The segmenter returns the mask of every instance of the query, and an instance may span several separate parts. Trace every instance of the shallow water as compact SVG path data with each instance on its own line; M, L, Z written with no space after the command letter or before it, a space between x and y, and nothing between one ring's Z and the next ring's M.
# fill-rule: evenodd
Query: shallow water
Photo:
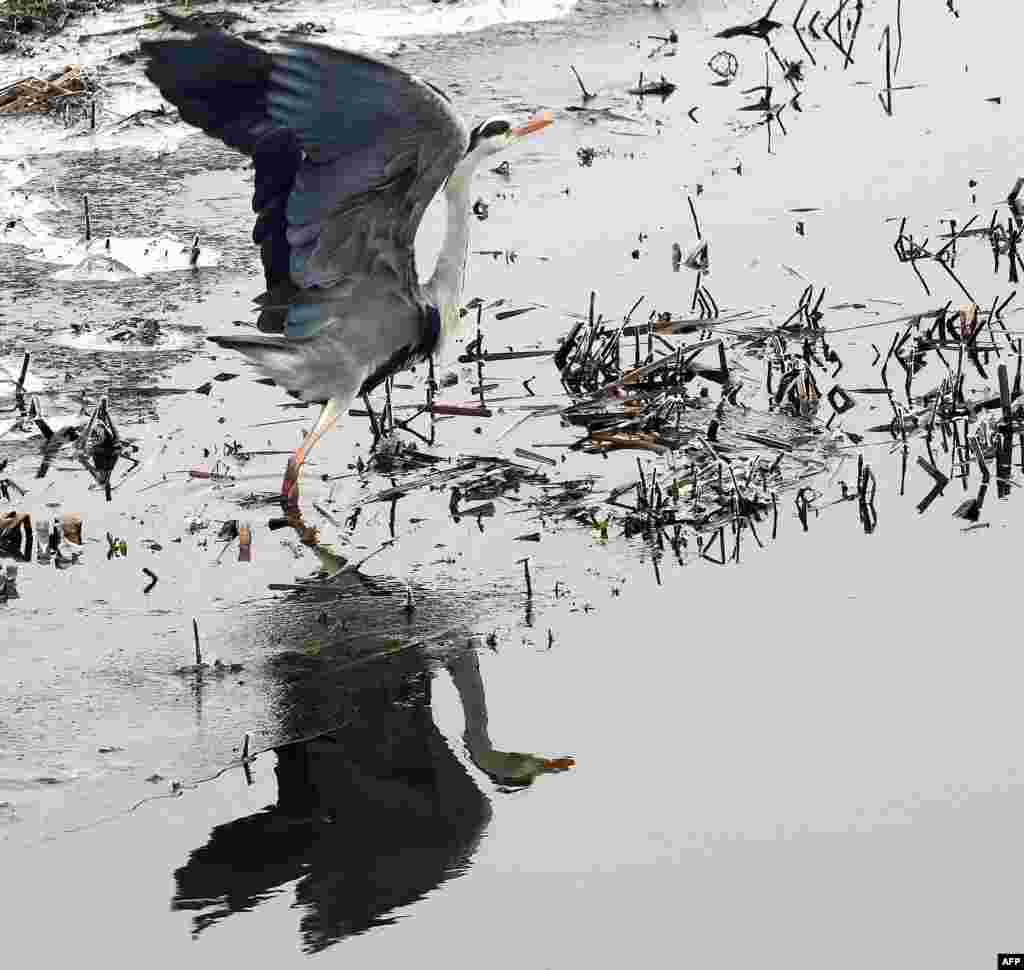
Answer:
M494 518L450 518L448 487L412 492L394 508L395 541L365 565L376 585L354 584L326 602L266 589L309 577L319 564L287 532L266 529L276 509L249 499L277 489L284 455L234 460L224 447L288 451L308 421L235 356L205 350L203 333L233 333L259 287L243 162L198 136L172 152L145 144L30 159L45 174L16 188L62 198L61 208L36 215L55 237L81 232L80 195L90 193L98 238L200 237L224 256L217 265L112 283L61 283L23 248L0 248L10 282L0 294L0 360L9 372L29 348L45 414L72 421L103 393L140 466L117 465L112 503L64 445L42 480L40 439L0 440L34 516L80 511L86 526L82 563L67 569L21 564L18 599L4 605L0 719L0 828L8 877L9 951L46 965L100 948L110 963L212 964L240 957L290 965L324 951L373 967L437 952L449 966L618 966L621 962L711 964L740 944L768 966L871 965L912 959L947 968L981 965L1020 937L1015 869L1021 760L1015 711L1020 662L1005 612L1013 601L1012 537L1021 503L989 497L978 532L950 514L969 493L955 481L923 517L914 508L932 482L913 462L900 497L900 453L889 434L868 434L859 450L837 440L813 486L823 497L805 532L785 494L777 542L744 546L740 564L716 568L691 547L680 562L612 529L610 537L529 507L530 488L497 500ZM965 298L934 266L923 266L931 296L891 249L902 216L918 238L947 231L936 219L990 217L1020 172L1012 71L1018 12L963 3L956 18L939 1L904 6L900 81L891 118L878 105L879 34L896 10L868 2L852 66L824 41L813 44L801 108L782 115L786 131L751 128L740 91L763 82L764 44L713 39L713 32L762 12L752 4L685 4L659 11L584 4L564 20L447 37L414 37L398 62L446 86L468 116L551 107L559 123L510 158L510 178L483 172L476 185L491 214L474 228L473 249L517 256L473 255L466 295L543 308L505 321L484 316L489 349L552 347L596 289L600 312L619 317L643 294L648 308L687 310L694 278L671 271L671 243L693 243L686 194L694 195L713 263L707 283L724 312L755 309L780 324L808 282L827 287L825 324L844 363L843 386L877 385L872 342L885 351L901 317ZM491 419L438 422L442 455L512 454L517 446L558 457L552 482L598 474L603 490L636 477L635 452L596 457L540 447L578 436L552 416L520 422L522 403L565 402L549 360L487 365L501 395L520 395L526 377L539 397L510 402ZM342 524L356 505L391 483L348 468L370 445L363 419L351 419L318 447L302 492ZM357 560L391 538L391 503L366 503L353 530L317 519L338 552ZM982 307L1012 291L983 241L963 241L956 271ZM878 477L878 529L866 536L852 502L829 506L862 453ZM520 787L494 770L494 749L575 758L575 766ZM114 347L99 338L134 317L157 319L172 344ZM572 63L605 106L632 120L580 120ZM253 522L253 563L214 537L223 519ZM640 74L666 73L680 89L664 104L627 95ZM706 61L723 47L738 55L742 73L730 88L711 87ZM863 395L839 427L861 433L892 415ZM193 616L207 652L242 671L191 674ZM763 406L764 363L747 356L740 402ZM443 223L435 211L423 228L421 268L428 269ZM476 370L453 365L461 379L444 400L468 401ZM253 731L252 785L235 763L246 731ZM672 57L646 39L672 27L681 35ZM223 459L235 481L189 479ZM128 556L107 559L106 531L128 541ZM531 554L534 597L527 603L519 558ZM331 729L333 736L274 755L271 749ZM790 31L776 42L783 57L802 56ZM932 364L916 380L928 388L943 376ZM160 576L148 595L142 565Z

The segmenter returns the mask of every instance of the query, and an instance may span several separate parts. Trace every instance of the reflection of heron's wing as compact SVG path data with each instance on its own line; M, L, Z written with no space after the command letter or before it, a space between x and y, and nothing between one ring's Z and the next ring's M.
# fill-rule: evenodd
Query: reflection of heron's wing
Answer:
M343 937L389 921L386 914L417 899L466 868L491 814L488 804L434 726L430 710L430 673L422 671L399 684L385 683L353 693L353 723L333 733L277 750L278 805L264 812L214 828L208 843L193 852L187 864L176 872L175 910L196 910L195 932L231 913L251 909L286 883L301 878L295 894L304 908L302 935L306 950L319 951Z

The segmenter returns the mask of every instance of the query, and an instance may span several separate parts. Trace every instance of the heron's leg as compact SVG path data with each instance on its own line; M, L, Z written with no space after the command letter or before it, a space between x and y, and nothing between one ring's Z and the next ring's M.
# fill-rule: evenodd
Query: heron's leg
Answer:
M373 445L371 450L375 448L382 436L379 422L370 402L368 394L365 393L360 396L367 410L373 436Z
M394 431L394 421L392 405L392 387L393 377L387 377L384 382L385 394L385 407L382 416L382 421L384 432L389 433Z
M289 460L282 485L281 495L282 501L289 501L296 486L301 468L313 447L322 436L333 427L339 416L339 405L337 399L332 398L325 402L315 425L305 438L302 444L296 451Z

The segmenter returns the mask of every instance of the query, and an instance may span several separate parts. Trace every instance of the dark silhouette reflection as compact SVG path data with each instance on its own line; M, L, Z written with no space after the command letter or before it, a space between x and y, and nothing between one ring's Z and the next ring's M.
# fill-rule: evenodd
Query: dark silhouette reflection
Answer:
M471 759L501 786L522 787L542 772L566 770L573 761L494 751L489 739L485 696L476 655L469 647L456 650L397 649L392 655L365 663L332 664L324 647L299 677L286 677L287 709L291 712L308 700L307 712L329 692L340 726L302 741L275 747L278 801L259 813L214 828L209 839L175 874L174 910L195 910L194 934L232 913L250 910L293 881L303 949L316 953L347 936L396 921L399 910L467 870L491 815L491 806L434 723L431 705L433 677L446 668L456 684L466 717L465 743Z
M350 934L393 921L386 914L415 900L466 869L491 814L489 805L435 727L430 712L431 672L405 669L386 682L354 691L351 724L313 739L275 749L278 803L258 814L215 828L210 839L176 874L175 909L196 909L195 932L233 912L250 909L284 884L299 879L294 895L302 908L301 931L304 947L315 952Z

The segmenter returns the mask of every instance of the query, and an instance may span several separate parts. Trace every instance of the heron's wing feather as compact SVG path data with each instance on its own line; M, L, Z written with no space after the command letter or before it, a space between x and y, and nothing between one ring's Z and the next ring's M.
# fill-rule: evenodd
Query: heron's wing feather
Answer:
M275 55L268 100L270 119L296 133L304 153L286 209L293 281L301 287L358 285L359 278L379 276L383 285L399 285L414 293L418 287L412 245L426 207L465 153L469 134L445 97L428 84L391 66L356 54L307 43L289 43L284 53Z
M285 206L303 155L296 132L271 120L266 102L273 62L271 54L219 31L205 31L195 38L141 42L141 47L148 60L146 74L167 100L176 106L183 120L253 158L255 171L253 207L258 216L252 238L260 247L270 304L285 304L295 290L290 274L290 250L286 235ZM270 309L261 314L261 329L283 329L284 310ZM183 31L192 29L180 18L163 11L163 18Z
M412 245L426 206L467 150L467 130L444 96L431 86L390 65L359 54L306 43L289 43L282 53L270 53L219 32L204 32L191 39L144 42L148 76L180 111L183 119L253 157L256 169L254 240L261 245L269 298L261 314L260 329L279 329L287 307L300 289L331 288L335 302L372 289L382 301L399 294L405 301L418 302L418 283ZM287 311L290 335L313 336L329 319L316 301Z

